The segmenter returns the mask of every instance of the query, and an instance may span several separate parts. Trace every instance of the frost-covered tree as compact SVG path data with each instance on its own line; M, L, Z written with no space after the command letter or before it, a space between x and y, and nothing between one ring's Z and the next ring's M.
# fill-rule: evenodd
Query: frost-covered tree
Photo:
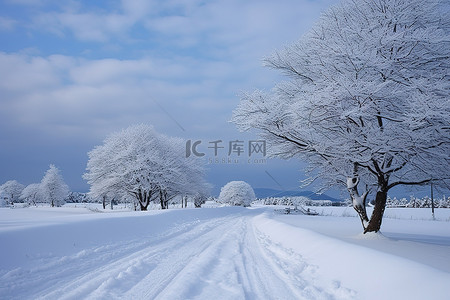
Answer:
M20 196L25 186L15 180L11 180L4 183L4 184L0 186L0 194L6 204L12 204L16 202L20 202Z
M166 172L158 179L160 191L160 204L163 209L168 208L168 201L179 195L183 195L188 197L192 197L197 194L209 194L209 185L205 180L205 171L203 167L202 160L194 156L186 157L185 152L186 150L185 143L182 139L163 136L164 138L162 142L163 147L165 150L163 154L163 160L161 166Z
M221 191L219 197L219 202L232 205L238 206L242 206L246 207L250 206L253 201L256 200L255 194L251 186L247 183L243 181L231 181L221 188Z
M150 126L142 124L128 127L127 129L114 133L107 137L102 145L96 147L88 153L89 159L87 166L87 172L82 176L90 185L90 196L101 199L105 196L118 198L134 198L138 203L141 210L146 210L151 201L159 201L162 209L167 209L169 200L180 194L193 194L207 187L204 177L204 171L200 161L194 157L185 158L185 146L183 140L159 134Z
M40 183L39 188L39 195L41 199L45 202L49 203L52 207L57 206L57 207L61 206L65 203L65 199L68 195L70 191L68 186L64 181L59 169L55 166L52 163L49 168L46 172Z
M21 193L20 198L22 201L35 206L38 201L40 193L40 184L34 183L35 184L31 184L25 187Z
M196 208L200 208L206 201L207 199L207 195L204 193L196 193L193 197L193 201L194 205Z
M365 232L379 231L386 203L387 192L397 185L418 185L430 182L448 188L450 164L450 87L449 64L450 60L449 15L448 5L436 1L406 0L347 0L327 11L307 34L294 44L265 59L266 64L288 76L288 80L280 83L270 92L257 91L243 95L240 104L234 112L232 120L240 130L256 129L268 143L272 155L284 158L297 157L309 163L310 184L320 178L321 190L334 186L348 189L355 209L359 215ZM375 194L375 206L370 221L365 208L366 198ZM358 190L358 185L366 186L366 191L361 194Z

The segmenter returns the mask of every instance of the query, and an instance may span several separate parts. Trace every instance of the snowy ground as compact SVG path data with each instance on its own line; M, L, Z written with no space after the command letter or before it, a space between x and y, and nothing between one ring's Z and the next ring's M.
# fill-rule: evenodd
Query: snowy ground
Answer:
M430 220L430 210L414 209L388 209L382 226L383 235L362 235L359 221L350 208L315 208L323 216L281 215L275 214L272 207L245 208L233 207L193 209L175 209L164 211L134 212L116 210L109 213L101 213L78 207L51 208L41 207L17 209L0 208L0 299L447 299L450 294L450 209L436 210L436 220Z

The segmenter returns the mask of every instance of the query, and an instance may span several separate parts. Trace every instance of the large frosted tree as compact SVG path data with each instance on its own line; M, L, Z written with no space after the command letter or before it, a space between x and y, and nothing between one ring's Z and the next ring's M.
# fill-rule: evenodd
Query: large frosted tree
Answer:
M95 198L111 197L120 198L133 197L138 203L141 210L146 210L151 201L159 201L163 209L168 208L168 201L176 195L185 194L194 194L207 188L207 184L204 180L204 172L201 162L194 157L185 158L185 146L182 139L165 136L158 133L150 126L142 124L128 127L107 137L102 145L96 147L88 153L89 159L87 166L87 171L83 176L91 186L90 191L91 196Z
M329 9L308 33L295 43L265 59L266 65L285 74L288 80L278 84L269 92L260 91L244 94L239 105L233 113L232 121L242 130L256 129L269 144L272 155L285 158L297 157L309 163L310 183L319 178L323 189L333 186L347 188L353 201L353 206L359 214L365 232L379 231L386 203L387 192L397 185L418 185L430 182L449 188L450 152L450 128L449 77L450 46L448 5L433 1L405 0L349 0ZM370 220L366 213L365 201L374 195L375 206ZM358 191L358 185L368 187L363 193Z

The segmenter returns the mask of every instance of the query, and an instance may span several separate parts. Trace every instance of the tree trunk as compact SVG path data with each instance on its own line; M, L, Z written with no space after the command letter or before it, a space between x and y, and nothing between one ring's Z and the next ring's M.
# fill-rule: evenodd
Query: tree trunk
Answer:
M137 198L140 206L140 210L142 211L146 211L150 201L151 195L152 192L150 190L148 193L144 191L143 193L139 188L137 195Z
M144 199L140 200L142 199L139 200L140 208L141 211L147 211L147 209L149 202L146 198L145 196Z
M387 196L387 192L383 188L376 193L375 204L375 206L371 217L368 226L365 228L364 233L371 232L378 232L380 229L384 212L385 211Z
M103 209L106 209L106 196L103 196L102 202L103 206Z
M352 178L348 178L347 183L347 187L351 197L352 201L352 205L355 210L358 214L360 218L364 230L365 230L369 222L369 221L366 210L366 200L368 193L368 191L364 192L362 196L360 196L357 187L359 181L360 180L356 177Z
M367 225L369 222L368 215L367 217L366 209L365 205L356 204L358 205L353 205L353 207L358 214L364 230L365 230Z
M167 191L160 190L160 199L161 209L167 209L168 207Z

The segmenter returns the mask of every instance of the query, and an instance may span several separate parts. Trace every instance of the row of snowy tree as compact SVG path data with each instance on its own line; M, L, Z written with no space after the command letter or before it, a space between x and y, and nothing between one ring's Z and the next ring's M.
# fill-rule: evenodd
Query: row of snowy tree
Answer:
M132 197L120 198L105 198L107 197L97 198L91 197L89 193L74 192L70 192L64 201L67 203L78 203L82 204L93 203L102 204L104 210L109 206L112 210L115 205L120 205L137 209L137 203ZM200 207L208 200L214 201L213 197L199 197L197 193L196 195L178 195L177 197L173 197L168 203L168 206L185 207Z
M102 202L103 205L124 202L133 204L136 209L145 210L151 202L159 202L162 209L166 209L171 201L181 201L185 206L189 200L197 207L204 203L209 194L210 186L205 180L204 162L195 156L186 157L184 141L180 138L170 137L156 132L151 126L142 124L132 126L108 136L103 143L88 153L87 172L82 176L90 184L90 190L88 194L76 193L69 193L69 189L62 177L58 168L52 164L39 184L31 184L26 187L13 179L0 186L0 205L10 205L16 202L24 202L32 205L38 203L48 203L52 206L61 206L65 200L71 202Z
M339 202L333 202L329 200L313 200L306 197L299 196L297 197L272 197L261 199L256 200L259 204L268 205L274 205L293 206L297 205L308 206L352 206L352 202L349 198L345 201ZM386 207L394 207L417 208L431 208L432 206L431 198L427 196L420 198L411 195L409 199L405 198L398 199L395 197L392 198L388 195L387 200ZM433 199L434 207L437 208L450 208L450 197L443 196L442 198L437 198Z
M276 205L293 206L297 205L310 206L332 206L333 202L329 200L313 200L306 197L300 196L296 196L290 197L287 196L283 197L272 197L261 199L259 199L256 201L264 205Z
M13 205L15 203L25 203L35 205L38 203L49 203L52 207L57 206L61 206L64 202L69 193L69 188L63 179L58 168L54 165L50 165L50 168L47 170L40 183L35 183L25 186L15 180L8 181L0 186L0 207L3 206Z
M432 200L428 195L422 198L418 198L411 196L409 200L405 198L397 199L396 197L392 198L388 196L387 201L387 207L396 207L419 208L428 208L432 207ZM435 208L450 208L450 197L443 196L442 198L433 199L433 204Z
M250 206L252 202L256 199L253 189L249 184L243 181L231 181L221 188L221 192L218 198L208 197L199 197L200 193L180 194L176 197L172 198L169 202L170 205L174 205L188 207L188 203L192 203L195 207L199 207L207 201L205 200L214 201L222 205L241 206ZM110 198L107 202L105 197L92 197L90 193L83 193L71 192L66 199L66 202L73 203L103 203L103 208L105 208L108 204L112 206L118 204L133 204L133 199L127 198L128 197L114 199Z

